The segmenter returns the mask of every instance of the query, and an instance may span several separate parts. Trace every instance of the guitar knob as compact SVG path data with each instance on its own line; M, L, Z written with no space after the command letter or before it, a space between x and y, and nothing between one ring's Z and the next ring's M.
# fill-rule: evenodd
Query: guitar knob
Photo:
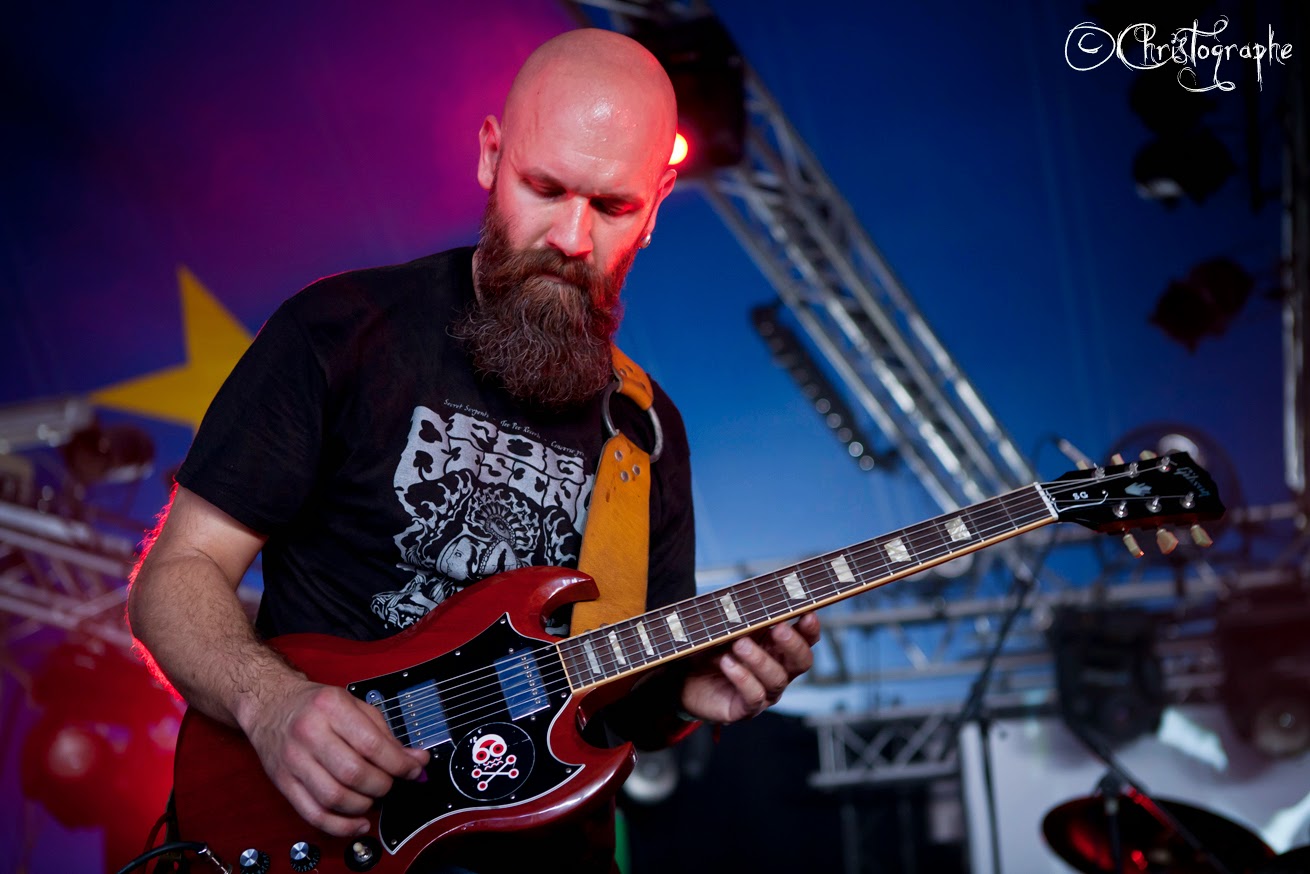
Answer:
M1207 548L1213 545L1213 540L1200 524L1193 524L1190 528L1190 534L1194 543L1200 547Z
M239 865L238 870L239 874L267 874L271 865L271 859L268 854L254 848L250 848L242 852L239 858Z
M1135 558L1141 558L1145 553L1138 544L1135 537L1132 533L1125 533L1123 536L1123 542L1129 553Z
M1157 530L1156 536L1157 544L1163 554L1168 555L1178 546L1179 540L1172 532L1167 529L1162 528Z
M366 837L355 841L348 850L345 856L345 864L352 872L364 872L373 868L382 858L381 846L375 838Z
M321 858L321 852L317 846L303 841L292 845L290 852L290 864L292 869L297 872L309 872L316 868Z

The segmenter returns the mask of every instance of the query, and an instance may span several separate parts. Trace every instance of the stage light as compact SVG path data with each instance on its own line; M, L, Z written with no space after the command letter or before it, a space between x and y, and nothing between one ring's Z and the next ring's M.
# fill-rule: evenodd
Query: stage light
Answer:
M675 140L672 152L669 161L669 166L676 166L683 162L687 157L689 153L689 147L687 139L680 132L675 135Z
M1150 200L1158 200L1172 208L1184 195L1199 204L1220 189L1237 168L1229 150L1211 131L1203 130L1168 134L1153 141L1141 149L1134 158L1133 171L1139 197Z
M632 36L648 48L663 65L673 84L678 106L678 129L685 137L690 152L679 167L679 176L692 177L739 164L745 155L746 112L745 107L744 62L734 42L717 18L710 16L665 25L646 20L636 22Z
M1182 87L1178 79L1178 67L1172 63L1158 68L1141 72L1137 75L1129 91L1129 104L1133 111L1152 132L1162 135L1197 129L1204 115L1216 108L1216 102L1208 93L1191 91Z
M23 796L42 805L56 821L69 828L102 828L106 843L106 871L115 871L126 861L138 854L153 824L163 811L171 788L172 756L181 714L180 706L170 693L155 684L143 664L98 641L60 644L47 658L33 678L31 695L43 713L23 739L19 781Z
M152 439L142 428L129 424L102 425L93 424L76 432L61 449L66 464L74 479L85 485L103 482L120 483L137 481L149 475L153 467L155 449Z
M1196 265L1183 280L1171 282L1159 299L1149 321L1159 327L1170 337L1194 352L1202 336L1221 336L1247 302L1254 284L1252 277L1241 266L1226 258L1214 258Z
M1113 747L1157 730L1163 712L1164 694L1163 671L1154 649L1155 623L1149 615L1139 610L1057 608L1047 634L1054 655L1059 709L1063 718L1075 730L1086 729L1099 739Z
M828 428L845 445L847 452L861 470L868 471L890 462L895 456L891 451L878 452L856 422L853 414L836 389L813 360L793 332L778 320L777 305L762 305L751 310L751 320L757 332L768 346L776 363L786 369Z

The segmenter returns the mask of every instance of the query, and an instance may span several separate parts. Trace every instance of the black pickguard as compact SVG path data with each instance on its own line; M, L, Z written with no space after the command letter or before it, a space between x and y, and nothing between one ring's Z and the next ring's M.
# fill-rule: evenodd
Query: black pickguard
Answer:
M378 833L387 849L393 851L425 827L445 816L469 809L509 808L536 799L581 773L581 765L560 761L549 747L550 727L572 695L555 646L519 634L507 614L458 649L409 668L347 685L351 694L380 708L396 737L409 746L429 748L431 755L426 782L398 781L380 804Z

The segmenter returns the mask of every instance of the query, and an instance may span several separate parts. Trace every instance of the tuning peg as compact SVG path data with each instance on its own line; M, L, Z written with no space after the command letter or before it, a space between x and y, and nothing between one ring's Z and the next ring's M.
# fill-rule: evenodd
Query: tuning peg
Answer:
M1141 558L1145 553L1138 544L1134 535L1130 532L1123 535L1123 543L1131 555L1136 558Z
M1148 450L1142 450L1139 455L1139 459L1144 461L1154 459L1158 457L1154 451Z
M1124 464L1124 460L1123 456L1119 453L1114 453L1111 457L1111 463L1114 465L1120 465Z
M1179 540L1170 530L1163 528L1159 528L1156 533L1157 545L1163 554L1168 555L1178 546Z
M1195 544L1203 548L1207 548L1213 545L1213 541L1211 537L1200 524L1193 524L1190 528L1190 535Z
M1078 470L1090 470L1093 466L1091 462L1085 459L1080 459L1076 462L1076 466Z

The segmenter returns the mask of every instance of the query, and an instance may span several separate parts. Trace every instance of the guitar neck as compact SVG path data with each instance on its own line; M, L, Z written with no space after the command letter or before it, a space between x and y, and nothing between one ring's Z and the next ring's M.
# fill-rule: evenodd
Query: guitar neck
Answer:
M663 664L877 587L1052 522L1059 516L1042 486L1034 484L948 514L644 614L563 640L557 644L572 687L579 692Z

